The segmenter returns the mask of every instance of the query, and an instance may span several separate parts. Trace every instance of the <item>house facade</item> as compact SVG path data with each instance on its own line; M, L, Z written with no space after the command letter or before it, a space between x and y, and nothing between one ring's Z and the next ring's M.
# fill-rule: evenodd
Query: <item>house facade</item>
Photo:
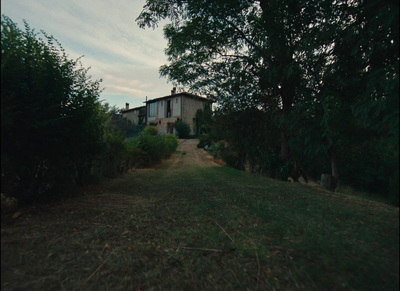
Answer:
M146 125L154 124L156 125L160 134L175 134L174 123L179 120L181 120L189 124L191 128L191 134L195 134L194 125L194 121L195 115L198 109L203 109L207 105L212 106L213 100L185 92L177 93L174 87L170 95L146 101Z
M146 106L135 107L135 108L130 109L129 107L129 103L126 103L126 108L125 110L121 112L123 117L125 117L136 125L146 124Z

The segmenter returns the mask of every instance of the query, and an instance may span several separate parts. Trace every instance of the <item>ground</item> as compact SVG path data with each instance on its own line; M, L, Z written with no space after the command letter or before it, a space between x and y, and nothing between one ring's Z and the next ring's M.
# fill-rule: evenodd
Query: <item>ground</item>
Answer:
M22 209L14 217L1 215L1 290L233 290L399 290L399 209L389 205L337 194L297 183L282 182L220 166L207 152L196 147L197 140L181 140L177 152L169 159L151 169L138 169L117 178L84 188L73 197L62 201L38 205Z
M163 166L165 168L175 169L179 169L191 167L208 167L217 166L218 164L213 158L212 156L208 154L205 150L197 148L198 140L196 139L190 139L184 140L180 139L179 142L178 154L172 155L169 160L164 161Z

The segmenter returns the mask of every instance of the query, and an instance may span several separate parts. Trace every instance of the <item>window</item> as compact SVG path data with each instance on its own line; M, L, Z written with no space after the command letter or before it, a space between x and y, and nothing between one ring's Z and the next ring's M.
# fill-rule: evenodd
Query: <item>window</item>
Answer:
M167 100L166 105L167 106L166 111L166 116L167 118L171 117L171 100Z
M149 117L153 117L156 116L157 108L157 104L155 101L154 103L150 103L149 106Z

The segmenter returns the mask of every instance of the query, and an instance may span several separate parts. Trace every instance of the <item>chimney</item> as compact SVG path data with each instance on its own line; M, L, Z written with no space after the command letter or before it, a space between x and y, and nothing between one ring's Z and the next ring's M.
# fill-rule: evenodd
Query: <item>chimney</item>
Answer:
M129 103L126 103L126 110L129 110Z
M177 94L176 93L176 87L173 87L172 91L171 89L171 95Z

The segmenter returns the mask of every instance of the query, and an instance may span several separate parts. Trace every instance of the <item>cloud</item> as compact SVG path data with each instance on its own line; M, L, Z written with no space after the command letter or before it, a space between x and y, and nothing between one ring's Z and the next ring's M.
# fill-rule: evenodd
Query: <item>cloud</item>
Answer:
M159 78L158 67L168 62L164 52L167 42L163 36L161 27L155 30L149 29L143 30L138 27L135 20L141 11L145 1L129 0L68 0L35 0L2 0L2 12L22 27L22 19L26 19L30 26L36 30L43 30L52 35L60 41L70 58L74 58L84 55L82 62L85 67L91 67L90 73L94 79L103 79L102 85L106 88L102 94L102 98L111 98L110 103L118 96L118 106L123 106L121 99L126 98L142 99L146 96L158 97L167 95L172 86L167 84L166 79Z

